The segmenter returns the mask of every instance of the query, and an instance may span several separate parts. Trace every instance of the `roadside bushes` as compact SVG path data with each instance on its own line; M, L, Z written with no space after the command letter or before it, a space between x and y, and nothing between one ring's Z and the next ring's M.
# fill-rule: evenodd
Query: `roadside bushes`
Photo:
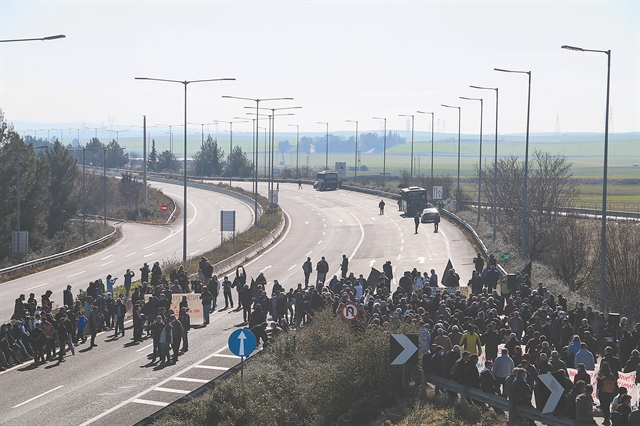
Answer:
M353 425L366 424L382 414L381 409L394 405L402 393L401 367L391 367L389 359L389 332L381 327L350 326L327 309L314 315L313 323L301 331L280 335L263 354L246 365L243 383L237 374L229 380L218 382L214 390L188 404L173 407L155 424L160 425L313 425ZM415 327L407 324L394 325L394 332L416 332ZM407 371L407 377L411 374L411 366Z

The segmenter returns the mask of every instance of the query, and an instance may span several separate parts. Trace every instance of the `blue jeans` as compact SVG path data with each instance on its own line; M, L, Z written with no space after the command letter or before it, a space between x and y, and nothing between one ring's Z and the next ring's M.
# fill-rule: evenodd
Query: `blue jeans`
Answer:
M209 323L209 314L210 316L209 308L211 308L207 305L203 305L203 309L204 321L205 323Z

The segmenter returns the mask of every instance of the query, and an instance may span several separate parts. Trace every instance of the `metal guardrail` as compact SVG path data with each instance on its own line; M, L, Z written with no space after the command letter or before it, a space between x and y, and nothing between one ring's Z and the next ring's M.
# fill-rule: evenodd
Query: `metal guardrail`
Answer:
M69 255L78 253L101 243L109 239L115 235L117 231L115 228L111 233L98 239L64 252L41 258L32 260L21 264L2 269L0 269L0 275L2 275L16 271L21 269L35 266L39 264L46 263L57 260Z
M486 393L478 389L465 386L454 381L430 374L424 374L426 380L440 388L442 388L460 395L460 402L464 407L466 404L466 398L468 398L488 404L490 406L509 412L509 425L515 425L515 417L522 417L531 420L537 421L550 426L574 426L574 420L564 417L555 417L553 413L543 414L535 408L531 407L517 405L512 401L508 400L497 395Z

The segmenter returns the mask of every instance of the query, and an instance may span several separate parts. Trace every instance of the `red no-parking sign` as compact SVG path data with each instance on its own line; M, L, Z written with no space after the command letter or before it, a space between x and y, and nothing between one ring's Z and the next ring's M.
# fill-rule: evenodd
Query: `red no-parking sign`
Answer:
M162 204L160 208L161 211L163 212L167 212L168 210L168 205L166 204Z

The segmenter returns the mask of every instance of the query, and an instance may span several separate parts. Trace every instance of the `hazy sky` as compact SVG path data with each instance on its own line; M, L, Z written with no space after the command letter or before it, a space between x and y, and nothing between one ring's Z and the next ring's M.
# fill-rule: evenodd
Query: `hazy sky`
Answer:
M287 124L300 124L300 132L323 132L326 128L317 121L329 121L329 131L354 129L346 120L360 120L360 130L381 128L373 116L388 117L388 129L406 129L407 120L397 114L413 114L416 110L435 111L437 120L446 120L446 132L457 131L457 111L440 107L442 103L462 106L462 133L477 133L479 124L479 103L461 100L458 96L485 97L485 133L494 133L495 92L470 89L469 85L500 87L500 133L525 132L527 75L496 73L493 67L532 71L531 132L554 132L558 117L561 131L603 131L607 64L605 54L560 50L562 44L612 51L611 90L612 125L615 132L640 131L640 1L528 1L298 2L21 1L0 0L0 39L10 39L66 34L66 39L46 42L0 43L0 104L8 121L33 122L41 126L64 122L109 123L108 116L115 117L114 129L140 124L145 114L149 124L182 124L184 97L183 85L133 80L136 76L183 80L235 77L235 82L200 83L189 85L189 122L209 122L246 114L245 107L256 103L222 99L221 94L248 97L292 97L296 100L264 103L265 107L303 106L294 117L279 117L276 131L291 131ZM415 130L428 131L431 117L417 114ZM249 125L237 125L237 130L249 131Z

